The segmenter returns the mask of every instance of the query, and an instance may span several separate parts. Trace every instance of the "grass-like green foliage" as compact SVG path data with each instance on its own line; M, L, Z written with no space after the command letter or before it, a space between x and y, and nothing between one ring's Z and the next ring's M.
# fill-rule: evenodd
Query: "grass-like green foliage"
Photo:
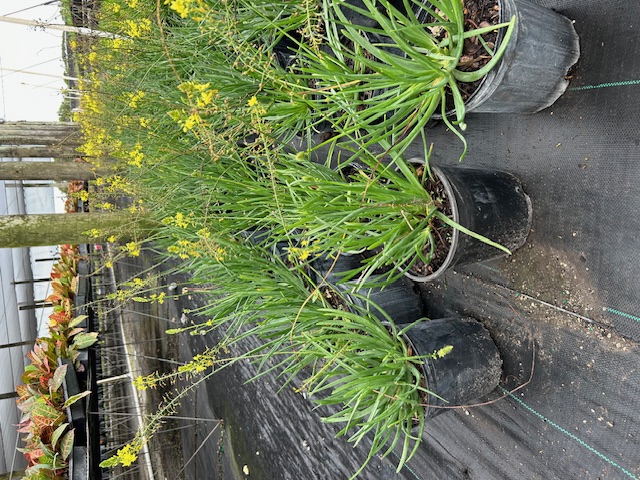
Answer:
M208 305L201 310L205 323L173 332L200 334L216 329L223 339L182 368L176 374L211 373L246 358L257 360L260 373L275 371L287 382L296 382L335 411L326 421L344 424L341 432L354 442L373 441L367 459L401 445L400 469L419 444L424 420L419 359L409 352L391 318L386 327L367 309L358 309L345 300L345 309L329 304L310 269L311 259L367 250L372 254L364 265L346 277L359 277L361 285L378 267L409 266L418 259L431 260L435 218L470 233L437 210L422 178L404 160L404 149L414 140L422 140L426 158L429 151L422 129L433 112L440 111L454 131L464 129L464 110L455 82L472 80L472 74L457 70L463 37L482 34L486 29L464 34L459 0L434 1L432 26L446 29L445 40L434 40L413 12L414 3L406 2L403 12L381 0L379 11L372 0L363 0L367 10L336 2L262 0L204 1L103 0L100 28L122 36L96 40L84 88L81 122L85 136L84 154L98 164L104 156L120 159L120 173L102 181L104 190L117 190L133 198L132 213L156 222L153 249L178 260L207 297ZM342 162L358 160L364 168L347 179L324 158L314 163L313 133L330 124L337 135L326 143L331 154L343 148ZM153 429L149 427L107 464L132 463ZM358 28L346 22L345 9L352 9L380 26ZM288 40L293 64L284 68L272 50ZM248 335L261 338L260 348L227 354L224 349L240 349ZM447 117L444 91L451 89L456 108L455 120ZM489 65L474 75L479 77L496 63L504 48L500 46ZM381 283L392 281L401 271L392 268ZM155 375L139 386L152 386L163 380ZM275 254L279 247L287 261Z
M400 469L419 444L424 424L424 400L430 393L423 386L420 364L424 358L410 351L402 336L403 331L388 317L386 325L372 313L379 308L363 297L366 308L357 307L321 281L309 265L291 265L259 247L244 247L236 245L227 247L228 258L221 263L205 258L197 259L190 263L190 270L197 275L215 275L215 292L220 295L197 313L210 319L201 324L171 331L175 333L190 332L197 335L216 329L223 333L221 344L233 351L249 336L261 338L262 342L258 347L224 360L212 368L224 368L242 359L252 359L258 366L257 380L266 373L275 373L285 380L285 385L292 382L331 412L323 421L344 425L338 435L347 435L349 440L357 444L366 439L372 442L362 469L374 455L386 455L401 444ZM437 357L437 353L428 352L428 358Z
M301 46L300 62L304 65L303 71L315 81L322 99L327 105L328 117L340 135L356 139L364 148L380 143L400 154L418 137L434 113L439 113L446 124L464 143L463 158L468 147L461 132L465 130L465 104L458 86L458 82L474 82L483 78L500 60L508 44L515 25L515 16L510 22L477 29L465 29L463 3L458 0L436 0L426 4L418 0L404 0L404 7L401 11L386 0L363 0L366 10L342 1L324 3L324 16L327 27L326 42L329 52L312 50ZM492 57L485 66L476 71L462 71L457 67L464 52L464 40L478 37ZM505 36L494 53L482 39L482 35L506 27ZM350 10L368 21L362 23L375 26L354 25L346 18ZM448 111L447 95L452 96L453 112Z

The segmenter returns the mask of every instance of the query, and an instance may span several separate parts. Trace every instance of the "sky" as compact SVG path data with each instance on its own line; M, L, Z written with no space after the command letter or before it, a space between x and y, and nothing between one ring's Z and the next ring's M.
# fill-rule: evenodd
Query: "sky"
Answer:
M64 66L61 56L62 32L12 24L0 21L0 117L8 121L28 120L33 121L54 121L58 119L57 111L63 99L61 89L67 86L62 79L24 73L15 73L7 70L25 70L50 75L63 76ZM63 23L59 13L59 2L54 2L49 5L42 5L48 0L0 0L0 16L44 21L59 24Z

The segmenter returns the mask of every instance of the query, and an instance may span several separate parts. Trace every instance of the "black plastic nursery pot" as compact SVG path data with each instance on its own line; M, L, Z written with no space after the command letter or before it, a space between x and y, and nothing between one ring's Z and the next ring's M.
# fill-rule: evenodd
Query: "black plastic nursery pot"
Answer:
M316 283L320 284L322 282L330 286L356 306L370 311L375 316L383 321L388 320L381 311L368 305L367 299L387 314L397 325L411 323L425 316L425 308L420 294L415 287L414 283L407 278L402 277L383 288L373 287L362 288L358 284L357 279L344 282L340 282L340 273L357 268L361 265L363 259L362 255L341 255L335 260L330 258L316 259L312 265ZM354 290L358 294L353 294Z
M529 197L524 192L520 181L508 172L452 166L444 167L431 166L432 173L442 182L451 211L450 217L460 225L501 245L512 251L520 247L525 243L532 224L532 205ZM501 250L465 234L454 228L451 233L449 253L436 271L429 273L423 273L410 270L404 273L408 278L420 282L428 282L443 274L449 268L493 259L506 255Z
M493 340L483 324L472 318L460 318L452 317L420 322L411 327L405 334L406 340L416 355L429 355L447 345L454 347L449 353L438 359L426 358L421 365L427 389L438 396L429 395L425 409L425 418L428 419L449 410L446 407L471 405L473 401L488 394L497 387L502 375L502 358Z
M553 104L567 88L569 82L566 78L567 72L578 60L580 54L579 39L571 20L556 12L526 0L498 0L500 11L500 22L507 22L515 15L517 19L513 34L500 62L485 77L478 88L465 103L468 112L489 113L535 113ZM505 28L499 33L504 34Z

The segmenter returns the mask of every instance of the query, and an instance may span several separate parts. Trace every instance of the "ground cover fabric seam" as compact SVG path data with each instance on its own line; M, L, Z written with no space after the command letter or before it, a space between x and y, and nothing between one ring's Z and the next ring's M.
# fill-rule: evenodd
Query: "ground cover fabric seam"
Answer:
M502 391L521 405L527 410L562 433L578 443L580 445L595 454L603 460L619 470L629 477L635 480L640 480L640 479L631 472L606 456L564 428L554 422L535 410L520 399L501 386L499 387Z

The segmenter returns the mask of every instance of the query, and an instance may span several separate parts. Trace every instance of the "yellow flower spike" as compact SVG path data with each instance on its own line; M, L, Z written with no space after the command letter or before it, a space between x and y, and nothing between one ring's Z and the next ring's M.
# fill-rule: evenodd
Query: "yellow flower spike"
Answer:
M132 257L138 257L140 254L140 250L139 246L137 242L128 242L123 248L125 252L127 252L128 255Z
M179 227L183 228L187 228L188 227L190 222L186 219L182 213L178 212L175 216L174 220L174 224Z
M139 102L145 97L145 92L143 91L138 91L134 93L127 93L126 95L128 99L128 103L127 101L128 106L134 109L138 106Z
M117 455L119 459L121 464L125 467L129 466L137 460L138 453L138 449L136 449L133 445L127 444L122 449L118 450Z
M104 210L111 210L115 207L114 206L112 203L108 202L104 202L104 203L94 205L96 206L96 208Z

